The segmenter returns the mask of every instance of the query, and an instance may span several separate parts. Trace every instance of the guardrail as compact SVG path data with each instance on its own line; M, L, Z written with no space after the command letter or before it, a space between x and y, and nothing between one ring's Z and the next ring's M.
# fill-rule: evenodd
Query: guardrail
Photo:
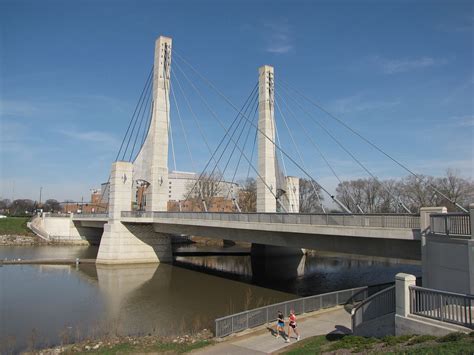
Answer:
M410 313L417 315L463 326L474 329L474 325L473 321L474 315L474 296L430 289L414 286L409 287L410 297Z
M404 214L397 215L393 214L369 214L360 215L338 214L309 214L295 213L291 214L281 213L232 213L210 212L158 212L136 211L126 211L121 213L121 217L164 218L194 219L243 222L277 223L296 224L362 227L397 228L420 229L420 219L418 215Z
M362 325L363 323L383 316L391 313L395 313L396 302L395 301L395 286L391 286L378 292L364 300L351 311L352 319L352 330L355 334L358 327Z
M75 214L73 215L73 219L106 219L108 218L108 214L106 213L98 213L94 214Z
M450 236L472 237L471 232L471 228L470 215L465 213L444 213L439 214L430 214L430 228L431 233L435 234L439 234L443 235Z
M71 214L67 213L58 213L44 212L40 215L43 217L61 218L67 217L71 217Z
M224 317L219 318L215 320L215 333L216 337L222 337L251 328L259 326L270 322L276 320L278 311L288 315L290 310L294 310L296 314L300 314L337 306L360 301L366 298L368 294L368 287L355 288L306 297L293 300L270 305L242 312Z

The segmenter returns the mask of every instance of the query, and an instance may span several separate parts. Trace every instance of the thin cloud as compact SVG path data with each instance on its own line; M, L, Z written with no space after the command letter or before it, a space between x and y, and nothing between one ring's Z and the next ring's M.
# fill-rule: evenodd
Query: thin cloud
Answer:
M407 59L389 59L378 56L376 56L371 59L381 70L384 74L393 74L407 72L414 70L422 69L432 67L444 65L448 62L446 59L441 58L423 57Z
M337 113L350 113L368 111L380 110L389 109L394 107L400 104L400 100L365 100L363 93L354 95L334 100L330 105L333 111Z
M265 49L267 52L275 54L284 54L290 52L294 47L292 41L291 33L291 29L286 19L278 22L271 21L264 24L265 29L264 34L267 39L267 43Z
M81 141L91 143L99 143L103 146L110 148L117 148L118 142L116 138L112 135L104 132L98 131L86 131L80 132L76 130L59 130L58 132L69 138L75 139Z

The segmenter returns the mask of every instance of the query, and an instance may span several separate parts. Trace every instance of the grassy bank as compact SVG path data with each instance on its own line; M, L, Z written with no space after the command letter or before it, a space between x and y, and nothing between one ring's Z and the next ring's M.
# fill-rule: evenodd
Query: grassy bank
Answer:
M285 354L297 355L306 354L341 354L352 353L375 354L447 354L474 354L474 332L469 334L455 333L440 337L421 335L388 336L380 339L376 338L368 338L356 336L318 336L306 339L295 344L287 348L282 352Z
M95 339L90 339L77 342L69 343L66 334L63 340L65 344L60 346L38 350L37 346L34 342L29 344L28 348L21 353L31 355L85 354L105 355L118 354L181 354L213 344L212 334L209 330L205 329L191 335L185 335L174 337L162 337L153 335L135 336L106 336ZM3 349L0 343L0 354L14 354L14 344L3 344Z
M32 235L31 231L27 227L27 223L31 217L9 217L5 218L0 218L0 235Z

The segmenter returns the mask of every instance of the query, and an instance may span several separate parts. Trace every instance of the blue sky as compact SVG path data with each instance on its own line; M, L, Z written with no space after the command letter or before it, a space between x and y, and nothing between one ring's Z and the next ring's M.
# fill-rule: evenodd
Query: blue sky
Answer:
M0 0L0 48L1 182L0 197L38 199L39 189L43 185L43 198L72 199L88 198L90 189L105 181L152 63L155 38L160 35L172 36L174 49L207 77L239 107L257 81L258 67L264 64L274 65L278 93L280 78L302 91L417 172L441 176L447 168L457 169L465 177L473 177L474 135L474 80L473 61L474 11L472 1L135 1L66 1ZM336 180L304 135L305 129L319 145L342 178L368 177L361 169L300 111L298 115L304 130L287 116L309 172L323 185L334 191ZM321 112L311 108L313 114L380 178L405 177L405 172L343 129ZM177 90L179 106L197 169L202 169L209 155ZM200 106L197 97L189 86L185 91L196 108L211 145L215 147L224 132ZM178 170L191 171L193 167L187 153L176 111L171 109ZM200 82L203 94L224 122L230 123L234 113L227 104ZM297 153L277 111L276 118L282 146L297 159ZM286 162L288 174L302 176L301 172ZM245 176L246 168L238 173L238 177Z

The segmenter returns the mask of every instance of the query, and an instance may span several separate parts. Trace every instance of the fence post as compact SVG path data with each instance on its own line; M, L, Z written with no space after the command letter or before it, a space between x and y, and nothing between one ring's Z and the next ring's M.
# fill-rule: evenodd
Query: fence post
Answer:
M410 297L409 288L411 286L415 286L416 282L416 277L413 275L402 273L398 273L395 278L395 284L396 290L395 288L396 302L396 314L400 316L405 317L410 313L410 305L411 301Z
M444 304L443 296L444 295L440 294L440 320L443 321L444 321L444 306L443 302Z

